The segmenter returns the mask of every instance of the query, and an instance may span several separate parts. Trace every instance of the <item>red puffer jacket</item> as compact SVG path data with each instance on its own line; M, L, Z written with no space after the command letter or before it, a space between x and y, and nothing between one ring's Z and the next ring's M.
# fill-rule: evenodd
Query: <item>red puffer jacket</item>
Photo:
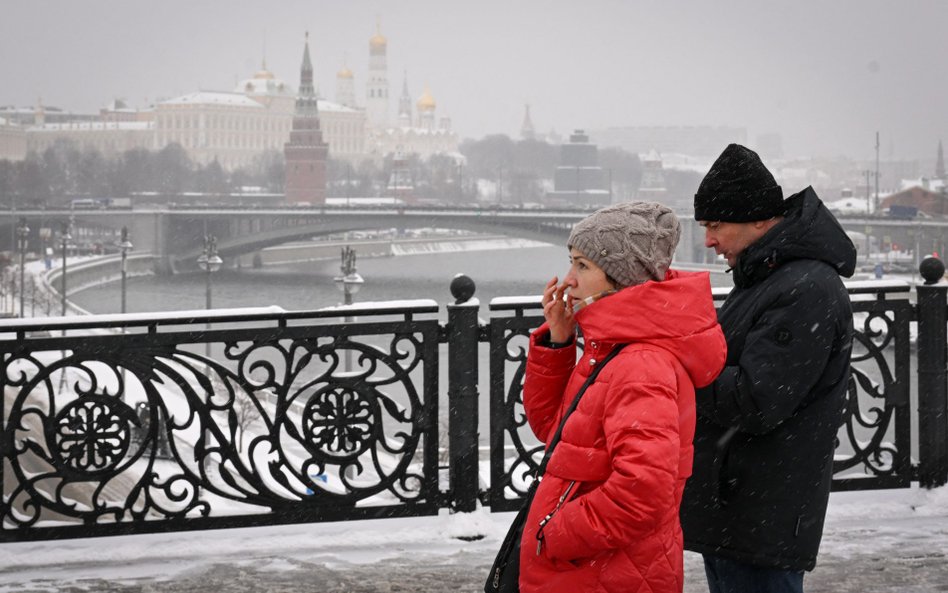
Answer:
M723 367L727 348L712 302L708 273L669 272L665 280L629 287L581 309L576 315L587 347L577 363L575 346L553 349L540 345L548 341L548 328L542 325L531 337L523 394L528 421L535 434L546 443L552 437L564 413L594 366L618 344L629 343L601 372L567 422L531 505L522 541L520 582L521 592L610 592L667 593L683 590L683 543L678 512L685 481L691 475L695 418L694 388L711 384Z

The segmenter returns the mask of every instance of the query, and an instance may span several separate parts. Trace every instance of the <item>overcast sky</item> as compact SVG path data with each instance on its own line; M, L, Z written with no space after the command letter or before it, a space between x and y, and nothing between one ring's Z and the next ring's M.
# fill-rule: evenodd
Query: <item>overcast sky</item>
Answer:
M1 0L0 13L0 105L34 105L39 96L48 105L90 112L118 97L137 107L197 90L233 90L236 80L250 77L264 59L275 74L297 87L304 34L308 30L317 83L324 96L335 97L335 75L346 58L355 75L358 101L364 100L369 40L378 18L388 42L389 81L394 112L405 71L415 100L428 84L441 114L450 116L463 138L493 133L517 134L528 102L538 131L635 125L721 125L746 127L750 143L760 133L779 132L790 155L872 157L875 131L881 132L882 157L933 159L939 140L948 140L948 2L941 0L649 1L639 0L269 0Z

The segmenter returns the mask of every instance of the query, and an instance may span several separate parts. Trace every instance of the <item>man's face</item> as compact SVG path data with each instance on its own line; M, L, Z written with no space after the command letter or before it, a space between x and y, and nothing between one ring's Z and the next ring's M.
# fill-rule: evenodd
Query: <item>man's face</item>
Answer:
M729 266L734 267L740 254L748 247L762 237L773 224L768 221L758 221L741 223L712 221L698 221L705 230L705 246L714 249L717 255L722 255L727 261Z

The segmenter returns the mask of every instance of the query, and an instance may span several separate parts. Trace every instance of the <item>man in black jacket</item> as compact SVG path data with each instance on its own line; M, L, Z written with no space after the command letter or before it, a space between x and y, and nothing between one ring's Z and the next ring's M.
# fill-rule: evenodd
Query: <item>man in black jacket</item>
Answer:
M686 486L681 513L686 548L703 554L711 593L803 592L803 571L814 569L831 484L835 437L841 421L850 374L853 322L850 300L840 277L853 275L856 250L847 235L810 187L784 201L782 191L755 152L734 143L725 149L703 180L694 199L695 217L705 229L705 243L728 261L735 286L717 313L728 344L727 366L712 385L696 392L697 418L694 472Z

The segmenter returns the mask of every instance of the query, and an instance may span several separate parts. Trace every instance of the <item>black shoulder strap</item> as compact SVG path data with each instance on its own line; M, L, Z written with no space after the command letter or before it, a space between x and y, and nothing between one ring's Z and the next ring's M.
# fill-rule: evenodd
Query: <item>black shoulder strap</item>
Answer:
M619 344L607 355L591 373L579 390L573 400L563 417L555 433L546 448L545 454L537 471L536 475L538 478L544 474L545 469L552 454L553 450L560 440L561 434L566 422L577 406L586 389L594 382L599 373L606 364L624 348L628 344Z

